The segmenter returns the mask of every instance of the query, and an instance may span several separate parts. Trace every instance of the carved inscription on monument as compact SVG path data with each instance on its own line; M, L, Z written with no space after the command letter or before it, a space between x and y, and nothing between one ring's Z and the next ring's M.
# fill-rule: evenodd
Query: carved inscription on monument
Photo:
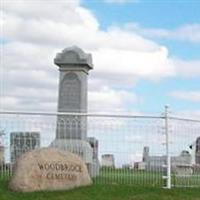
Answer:
M76 181L77 179L78 174L82 172L82 169L80 165L76 164L73 164L52 162L50 163L38 163L38 167L41 172L41 177L48 178L46 179L53 180L63 180Z
M63 81L61 82L60 91L59 108L63 110L64 111L77 111L79 108L80 110L80 106L81 100L80 102L81 92L81 85L80 80L79 80L77 75L76 74L71 72L65 75Z

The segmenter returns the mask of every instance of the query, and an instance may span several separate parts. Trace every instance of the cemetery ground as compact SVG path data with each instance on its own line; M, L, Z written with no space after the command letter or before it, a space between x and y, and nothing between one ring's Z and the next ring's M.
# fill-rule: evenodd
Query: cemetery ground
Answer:
M186 189L182 188L169 190L158 188L133 186L127 185L121 184L123 185L114 185L98 184L90 186L79 188L69 191L44 192L21 193L17 192L13 192L8 189L8 181L0 181L0 199L3 200L61 200L200 200L200 192L199 188L192 188Z
M60 200L137 200L190 200L200 200L200 188L174 188L170 190L166 189L162 189L163 183L161 173L151 173L143 171L122 170L104 169L101 173L100 177L93 180L93 185L85 187L77 188L72 190L66 191L49 191L37 192L25 193L15 192L11 191L8 187L9 178L7 177L0 179L0 200ZM200 181L194 177L186 181ZM180 183L185 180L178 180Z

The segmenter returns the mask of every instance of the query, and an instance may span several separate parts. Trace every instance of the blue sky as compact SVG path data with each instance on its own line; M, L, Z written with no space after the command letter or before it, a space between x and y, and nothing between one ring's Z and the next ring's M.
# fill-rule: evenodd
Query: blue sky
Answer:
M200 24L200 2L197 0L169 0L165 1L153 0L140 0L135 3L128 3L105 3L104 1L92 0L81 0L82 5L90 9L95 15L99 19L101 29L106 29L113 25L120 25L122 26L127 23L138 23L141 27L150 28L175 29L186 24ZM187 42L183 42L174 40L163 39L159 39L153 38L161 44L165 45L169 48L171 56L184 58L185 59L199 59L200 49L200 44Z
M91 1L81 0L82 5L90 9L98 19L100 23L100 28L105 30L114 25L123 26L128 23L135 23L146 29L163 29L172 30L176 29L187 24L200 24L200 1L178 0L174 1L170 0L166 1L152 0L153 1L144 0L140 0L135 3L130 1L127 3L106 3L103 1ZM169 104L173 110L179 111L184 110L200 110L200 101L194 102L182 99L177 99L168 95L167 94L174 90L194 91L200 91L200 77L188 78L177 77L173 78L167 78L158 82L147 81L141 79L133 89L138 95L142 96L142 99L146 99L146 101L141 100L136 107L139 106L141 111L158 112L162 109L164 104ZM200 42L196 43L188 41L180 41L175 39L157 38L154 37L153 40L168 48L170 57L179 58L186 60L200 60Z
M6 110L43 111L56 111L57 105L58 71L53 62L56 53L69 46L76 45L93 55L94 70L89 74L88 108L90 112L115 112L136 114L149 112L154 113L162 113L165 104L169 104L173 112L180 114L200 115L200 1L194 0L154 1L144 0L95 0L52 1L47 3L41 0L33 1L19 0L12 5L12 1L7 1L2 4L0 22L2 29L0 36L3 51L1 65L1 107Z
M199 23L200 21L199 7L200 7L198 0L168 0L164 1L160 0L140 0L136 3L129 1L122 3L106 3L102 0L82 0L81 3L84 6L88 8L93 12L100 22L101 28L105 29L113 24L120 24L122 25L128 22L135 22L147 28L163 28L172 29L184 24Z

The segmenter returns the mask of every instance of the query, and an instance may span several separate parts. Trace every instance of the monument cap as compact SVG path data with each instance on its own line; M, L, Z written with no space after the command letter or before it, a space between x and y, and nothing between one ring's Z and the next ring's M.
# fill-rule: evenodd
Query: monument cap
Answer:
M86 69L88 71L92 69L93 69L92 58L91 54L88 54L83 51L83 50L76 46L72 46L72 47L65 48L62 52L57 54L54 60L54 63L60 67L63 68L68 68L75 67L73 68L80 67L78 68L82 67Z

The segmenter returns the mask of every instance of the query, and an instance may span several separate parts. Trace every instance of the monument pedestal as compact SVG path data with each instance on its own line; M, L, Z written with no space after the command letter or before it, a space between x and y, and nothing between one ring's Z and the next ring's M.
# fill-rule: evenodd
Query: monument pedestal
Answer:
M89 173L91 177L94 177L99 175L99 162L97 157L94 157L94 150L89 143L89 142L81 140L77 140L73 139L72 140L66 139L56 139L51 143L50 147L53 148L58 149L63 151L67 151L73 153L77 155L86 163L88 170Z
M87 164L88 171L91 177L95 177L99 176L100 166L100 164L97 158L96 160L95 160L91 163Z
M68 151L75 154L79 155L87 164L92 163L93 151L91 147L88 142L82 140L78 140L70 139L72 140L66 139L55 139L51 144L50 146L57 149L65 151Z

